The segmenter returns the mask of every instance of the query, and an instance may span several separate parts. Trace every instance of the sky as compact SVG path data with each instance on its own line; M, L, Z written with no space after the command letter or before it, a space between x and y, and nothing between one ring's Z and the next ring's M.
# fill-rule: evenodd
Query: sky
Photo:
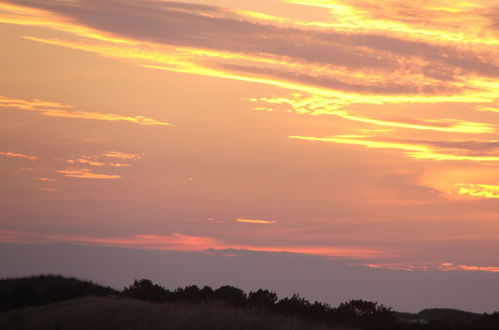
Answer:
M484 279L499 279L499 8L496 0L453 1L297 0L199 0L173 2L158 0L0 0L0 242L9 246L78 246L181 254L194 263L209 250L220 258L248 260L248 252L280 259L292 255L299 266L321 268L307 259L340 265L346 274L400 274L421 279L463 276L458 291ZM480 297L449 296L438 304L453 304L476 310L499 310L498 304L480 302ZM307 291L314 285L314 277L305 271L298 290ZM417 308L400 297L395 308ZM386 275L383 288L397 296ZM422 280L413 285L421 287L429 283ZM276 262L262 262L262 269ZM276 278L268 287L280 285ZM12 275L6 268L0 275ZM215 278L214 269L205 270Z

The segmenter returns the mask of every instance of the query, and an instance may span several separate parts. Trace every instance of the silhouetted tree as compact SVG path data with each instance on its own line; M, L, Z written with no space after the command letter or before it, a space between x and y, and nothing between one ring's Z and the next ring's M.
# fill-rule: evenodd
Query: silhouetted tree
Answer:
M207 286L203 287L203 289L199 289L199 287L195 285L191 285L184 288L179 288L175 290L174 295L176 300L180 300L192 302L197 302L208 301L212 300L214 296L214 292L211 288Z
M263 308L265 308L263 309L275 307L274 306L278 299L277 294L273 292L266 290L260 289L255 292L253 291L249 293L248 297L248 301L249 305L259 308Z
M247 299L246 295L244 291L238 288L230 286L222 286L214 291L214 299L221 300L231 305L241 307L247 305Z
M332 317L333 310L330 306L330 305L326 303L321 303L316 301L311 305L309 306L307 314L307 318L311 319L312 320L317 320L330 321L334 320Z
M363 329L376 330L393 329L395 326L395 316L391 309L375 302L360 300L351 300L341 304L334 310L337 320L343 323L361 327Z
M471 330L495 330L499 329L499 312L495 312L491 314L489 314L485 313L478 318L474 320L472 320L469 324L464 327L462 327L462 329Z
M150 279L142 279L140 280L135 280L133 284L123 290L123 294L131 297L155 302L163 302L167 301L172 300L173 294L168 290L158 285L153 283Z
M300 316L306 316L308 312L311 305L309 301L301 297L297 294L295 294L290 298L284 298L279 301L276 305L277 310L283 313L288 314L292 314Z

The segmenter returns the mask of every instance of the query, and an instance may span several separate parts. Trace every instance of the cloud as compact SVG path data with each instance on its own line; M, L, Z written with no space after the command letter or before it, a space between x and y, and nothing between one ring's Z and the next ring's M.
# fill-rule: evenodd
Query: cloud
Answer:
M410 271L461 271L482 272L499 273L499 266L477 266L458 264L447 262L445 263L400 263L378 264L367 264L365 265L371 268Z
M485 184L475 184L457 183L459 190L459 194L482 198L490 198L499 199L499 183L495 185Z
M277 221L269 220L254 219L236 218L235 221L238 222L242 223L259 224L273 224L277 223Z
M55 235L31 233L18 231L0 230L0 243L7 243L41 244L62 242L67 243L75 243L91 245L112 246L135 249L158 250L190 251L231 250L229 249L267 252L284 252L329 257L341 257L364 258L392 256L394 254L374 249L351 247L317 246L270 246L250 245L225 242L217 238L204 236L197 236L175 233L167 235L140 234L136 235L117 237L100 237L77 235Z
M93 160L93 157L83 156L81 157L83 158L71 159L66 160L68 163L73 164L84 164L97 167L109 166L112 167L129 167L130 165L131 164L123 163L115 163L103 162L95 160Z
M0 20L7 23L37 25L71 33L84 39L78 42L33 38L29 39L61 46L80 49L135 62L139 65L164 68L175 71L230 77L241 76L263 83L278 83L289 88L317 88L337 92L334 96L352 102L372 102L374 98L387 103L398 102L397 98L403 95L406 101L421 101L424 95L428 102L444 99L453 100L458 97L472 102L490 100L497 90L492 83L499 74L499 65L494 48L489 46L486 39L469 38L460 42L434 38L435 34L444 35L451 22L445 21L436 32L432 29L419 31L416 39L404 25L382 24L368 31L360 24L340 15L339 22L351 26L347 29L341 25L322 28L301 22L283 23L277 18L258 19L258 15L218 7L146 0L139 2L116 0L101 2L89 0L47 2L34 0L13 0L5 2ZM357 18L364 18L353 4L334 2L336 9L340 8ZM417 11L423 18L428 13L442 12L426 6ZM364 1L359 6L374 7L374 2ZM325 4L319 1L301 1L301 4ZM357 94L371 96L364 100L352 96ZM398 12L397 3L392 1L389 6ZM455 35L463 35L462 31L456 31ZM419 8L411 6L413 13ZM383 19L391 16L382 14ZM448 16L449 10L442 10Z
M442 194L442 196L452 199L495 199L499 198L499 172L496 166L468 166L466 167L451 167L443 169L430 169L425 171L418 180L421 185L434 189Z
M478 108L479 111L488 112L499 112L499 108L489 107L483 106Z
M128 116L113 114L69 110L75 107L55 102L49 102L35 99L31 100L24 100L11 98L4 96L0 96L0 108L6 108L24 110L36 112L42 115L52 117L58 117L80 119L112 121L123 121L148 126L174 126L167 122L160 121L142 116Z
M58 170L54 172L57 173L61 174L66 177L76 178L87 179L102 179L106 180L113 179L120 179L121 177L120 175L110 174L95 173L90 169L69 169L65 170Z
M141 159L141 156L136 154L127 153L116 151L110 151L104 154L103 155L103 156L111 158L116 158L126 160L136 160Z
M414 159L424 160L445 161L489 162L494 163L499 162L499 157L497 154L497 147L496 142L456 141L443 142L441 141L415 140L410 140L391 138L382 139L374 137L349 135L343 136L337 136L318 137L296 136L288 136L292 139L311 141L328 142L341 144L360 145L368 148L389 149L394 149L404 151L406 155ZM479 146L481 153L476 153L472 146ZM488 150L484 150L484 146L488 146Z
M451 263L442 263L439 265L439 269L445 271L455 271L459 270L464 271L475 271L488 272L499 273L499 267L497 266L480 266L462 265Z
M305 95L298 93L294 93L293 95L286 97L281 96L277 97L272 97L252 98L250 101L265 105L267 107L279 107L286 111L292 111L301 114L313 114L311 115L325 114L337 116L348 120L380 126L410 129L455 133L468 133L475 134L492 133L496 132L497 126L493 124L467 121L456 119L415 119L407 118L403 119L377 118L367 117L353 114L345 110L334 100L332 101L326 97L315 95Z
M33 156L19 153L7 152L0 152L0 156L2 156L14 158L20 158L32 160L35 160L39 158L38 156Z

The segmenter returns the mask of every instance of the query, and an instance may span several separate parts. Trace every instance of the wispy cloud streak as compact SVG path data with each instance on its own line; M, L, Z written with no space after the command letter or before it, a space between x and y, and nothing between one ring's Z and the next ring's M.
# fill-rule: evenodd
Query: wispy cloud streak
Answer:
M236 218L235 221L240 223L259 224L274 224L278 221L270 220L254 219Z
M54 172L57 173L61 174L66 177L74 178L87 179L102 179L106 180L113 179L119 179L122 177L119 175L113 174L109 174L95 173L90 169L69 169L65 170L58 170Z
M78 111L70 110L75 107L55 102L49 102L35 99L33 100L23 100L0 96L0 107L4 108L24 110L36 112L42 115L52 117L72 118L77 119L99 120L106 121L121 121L148 126L174 126L168 122L160 121L142 116L127 116L116 114Z
M173 233L169 235L162 235L144 234L121 237L99 237L76 235L44 235L40 234L16 231L0 230L0 242L11 243L42 244L60 242L76 244L83 244L121 247L125 248L155 250L197 251L201 252L211 250L228 250L232 249L258 251L265 252L283 252L330 257L340 257L363 258L382 257L394 254L383 251L374 249L354 247L312 246L276 246L254 245L231 243L212 237L204 236L196 236L177 233Z

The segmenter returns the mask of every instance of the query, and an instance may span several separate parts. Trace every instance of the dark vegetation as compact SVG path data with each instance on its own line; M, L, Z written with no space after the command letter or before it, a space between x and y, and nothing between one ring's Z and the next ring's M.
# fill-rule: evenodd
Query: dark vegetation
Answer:
M65 278L61 276L45 275L31 277L2 280L0 280L0 311L19 308L27 306L34 306L48 304L90 295L99 296L118 294L119 292L113 289L92 283L93 282L79 280L74 278Z
M121 292L89 282L58 276L39 276L19 279L0 280L0 329L44 329L48 330L81 329L215 329L219 330L230 329L318 329L413 330L499 330L499 313L483 315L449 309L428 309L416 314L398 313L378 303L361 300L351 300L334 307L317 301L312 303L296 294L291 297L279 299L274 292L261 289L247 293L236 287L223 286L215 290L206 286L202 288L193 285L171 291L146 279L138 280Z

